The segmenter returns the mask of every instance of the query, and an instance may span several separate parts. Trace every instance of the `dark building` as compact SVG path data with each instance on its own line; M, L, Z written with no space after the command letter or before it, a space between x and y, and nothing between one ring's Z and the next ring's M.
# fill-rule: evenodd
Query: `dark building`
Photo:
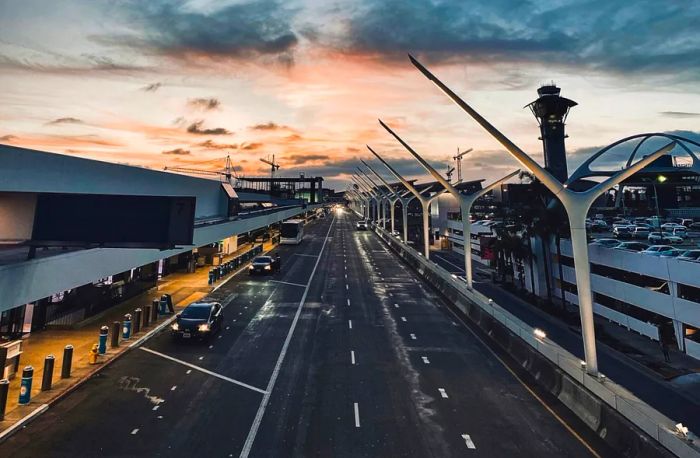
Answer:
M551 174L561 182L565 182L568 177L565 144L565 121L570 108L576 106L576 102L560 96L560 88L553 84L543 86L538 89L539 98L528 105L539 122L544 151L545 167Z

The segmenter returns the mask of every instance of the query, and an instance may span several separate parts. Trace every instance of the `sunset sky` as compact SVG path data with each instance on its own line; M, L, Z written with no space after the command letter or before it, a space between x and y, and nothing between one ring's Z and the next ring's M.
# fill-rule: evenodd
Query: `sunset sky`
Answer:
M465 179L497 178L516 166L494 141L411 66L405 54L411 52L515 142L540 160L542 151L536 120L524 106L535 99L539 84L553 81L562 88L562 95L578 102L567 120L569 169L593 150L622 137L641 132L676 131L700 139L700 1L579 1L467 0L253 1L194 0L190 1L0 0L0 143L153 168L184 164L208 168L220 168L227 153L245 174L265 175L268 168L257 159L274 154L281 165L280 175L323 175L331 187L343 188L359 157L370 158L364 144L370 144L410 176L425 176L420 168L376 122L380 117L443 170L458 148L474 148L463 163Z

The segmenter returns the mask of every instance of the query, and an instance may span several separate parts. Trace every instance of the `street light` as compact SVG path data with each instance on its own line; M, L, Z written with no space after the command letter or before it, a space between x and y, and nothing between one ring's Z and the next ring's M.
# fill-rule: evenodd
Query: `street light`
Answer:
M420 164L439 182L451 193L460 205L463 231L464 247L464 255L465 277L469 288L473 288L473 280L471 252L471 226L469 215L472 207L475 201L497 187L501 184L519 173L521 170L517 170L476 192L469 195L462 194L450 183L446 180L415 151L392 130L386 124L379 120L380 124L409 151Z
M448 189L444 188L436 192L433 196L424 196L408 181L403 177L368 145L366 146L389 170L396 178L400 180L405 187L411 191L421 204L422 210L423 229L424 237L424 254L427 260L429 258L430 245L429 240L429 206L431 202L445 192ZM428 188L429 191L432 188Z
M571 239L578 293L578 298L585 357L588 371L591 375L598 375L598 369L595 338L590 268L585 223L587 213L594 201L602 194L674 148L677 142L673 141L625 169L620 171L585 191L579 192L573 191L565 186L518 147L422 65L413 56L408 55L412 64L498 141L504 146L506 150L547 187L561 202L567 212L571 233Z

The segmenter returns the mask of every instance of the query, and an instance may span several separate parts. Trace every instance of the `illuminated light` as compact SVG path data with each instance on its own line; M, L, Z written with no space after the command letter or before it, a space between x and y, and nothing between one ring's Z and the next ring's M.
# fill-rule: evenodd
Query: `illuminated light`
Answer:
M659 183L663 183L669 179L667 177L663 175L659 175L657 178L657 180Z
M538 328L533 329L533 333L537 338L542 339L546 338L546 333L542 330Z
M176 322L171 325L172 330L177 331L179 330L179 324Z
M209 324L202 324L198 326L198 331L203 332L207 332L211 329L210 328Z

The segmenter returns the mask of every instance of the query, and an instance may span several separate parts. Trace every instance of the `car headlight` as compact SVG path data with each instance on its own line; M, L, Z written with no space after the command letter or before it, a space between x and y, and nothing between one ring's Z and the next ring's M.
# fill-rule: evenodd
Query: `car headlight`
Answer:
M206 332L210 330L210 328L209 324L202 324L198 326L198 331L202 332Z
M271 270L271 266L269 265L267 265L263 268L266 270Z
M172 330L177 331L179 330L179 324L176 322L171 325Z

